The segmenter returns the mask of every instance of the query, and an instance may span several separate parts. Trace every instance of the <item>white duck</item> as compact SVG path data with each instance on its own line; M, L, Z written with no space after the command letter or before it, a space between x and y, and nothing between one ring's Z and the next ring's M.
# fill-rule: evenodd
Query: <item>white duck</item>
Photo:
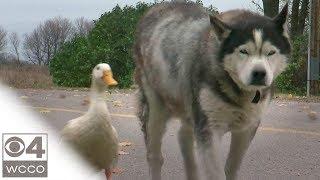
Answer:
M107 86L114 86L118 84L113 78L111 69L109 65L104 63L100 63L92 70L92 76L91 93L89 110L82 116L68 122L62 131L62 135L64 139L72 144L76 150L77 150L90 162L99 170L104 169L107 180L111 180L112 168L116 165L118 154L118 138L116 130L110 123L111 118L104 98L105 90Z

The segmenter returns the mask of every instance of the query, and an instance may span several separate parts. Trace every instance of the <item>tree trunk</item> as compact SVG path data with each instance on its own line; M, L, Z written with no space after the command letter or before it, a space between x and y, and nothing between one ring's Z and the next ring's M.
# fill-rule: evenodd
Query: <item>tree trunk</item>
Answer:
M297 30L296 35L302 35L304 31L305 27L306 18L307 18L309 10L309 0L303 0L302 2L301 9L299 15L298 26Z
M292 4L292 8L291 23L291 33L292 37L297 35L297 33L299 25L299 12L300 0L293 0Z
M269 17L271 17L271 18L276 16L278 14L279 10L279 0L263 0L264 14Z

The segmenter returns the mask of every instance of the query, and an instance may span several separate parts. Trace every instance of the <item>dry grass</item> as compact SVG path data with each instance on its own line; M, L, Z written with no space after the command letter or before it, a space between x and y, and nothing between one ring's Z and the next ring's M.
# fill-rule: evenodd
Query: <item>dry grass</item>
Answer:
M20 88L43 88L45 89L53 87L53 83L48 68L44 66L33 65L27 64L17 65L19 64L10 63L12 64L0 64L0 81L1 81L11 87Z

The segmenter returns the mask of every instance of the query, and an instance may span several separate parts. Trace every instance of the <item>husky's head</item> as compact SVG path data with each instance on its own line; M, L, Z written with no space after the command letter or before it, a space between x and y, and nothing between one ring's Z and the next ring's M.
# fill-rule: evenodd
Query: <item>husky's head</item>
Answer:
M211 16L210 20L216 35L221 42L219 55L219 59L225 69L236 83L243 89L250 90L262 89L271 85L276 77L278 75L285 69L288 56L290 53L290 48L289 37L287 31L287 19L288 5L285 5L281 12L273 19L246 11L236 10L226 12L219 15L217 17Z

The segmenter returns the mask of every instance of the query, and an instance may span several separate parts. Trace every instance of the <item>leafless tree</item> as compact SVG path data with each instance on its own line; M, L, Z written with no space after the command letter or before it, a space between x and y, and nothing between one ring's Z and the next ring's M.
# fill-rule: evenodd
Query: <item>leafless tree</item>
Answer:
M20 40L18 34L16 32L12 32L10 35L9 40L10 38L10 43L13 49L12 50L16 57L15 57L18 63L20 63L20 54L19 49L20 51L19 47L20 49Z
M91 21L87 19L83 18L85 17L81 17L76 19L74 25L75 23L75 34L80 36L84 36L88 35L90 31L91 31L94 26L94 25L93 21Z
M50 60L52 59L54 55L59 49L63 44L63 43L67 41L71 38L73 33L72 31L73 27L71 21L65 18L58 17L50 19L41 24L31 33L26 35L23 45L25 54L28 60L33 63L41 65L48 65Z
M25 55L29 61L35 64L42 65L44 62L44 57L43 44L42 39L40 34L39 29L35 29L32 33L28 34L25 35L25 39L23 45Z
M4 52L2 51L6 48L7 42L7 33L5 29L3 29L0 25L0 52Z
M251 0L251 3L257 8L258 12L264 12L264 8L259 4L261 3L259 3L255 0Z

